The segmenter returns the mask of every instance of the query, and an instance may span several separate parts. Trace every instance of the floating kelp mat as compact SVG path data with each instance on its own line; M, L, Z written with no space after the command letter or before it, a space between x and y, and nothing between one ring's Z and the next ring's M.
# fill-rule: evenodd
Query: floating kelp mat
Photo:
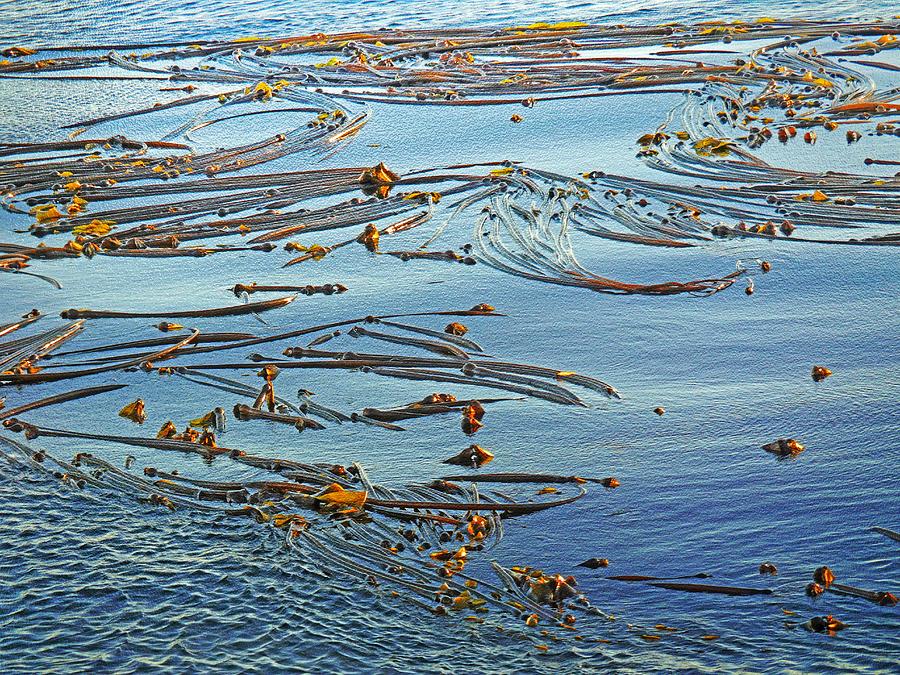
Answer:
M0 182L8 183L4 207L33 217L30 234L66 241L1 245L0 270L58 282L29 268L41 260L87 257L198 258L215 254L286 251L275 264L284 267L349 254L343 247L357 243L410 265L438 261L487 264L495 270L533 280L616 294L709 295L726 289L749 270L701 270L682 279L660 278L651 271L637 271L632 279L615 279L582 266L575 254L596 238L676 249L707 245L715 238L752 238L796 243L897 246L897 177L870 173L880 160L868 157L867 171L801 171L762 159L756 153L778 143L814 147L820 138L843 135L851 148L867 137L888 139L898 134L896 87L858 67L869 57L893 58L897 27L883 22L837 23L768 20L747 23L614 27L569 22L464 32L412 31L299 36L177 46L125 54L114 48L75 48L65 57L21 47L9 48L0 75L22 77L71 76L86 69L166 79L171 100L104 117L72 121L69 139L0 146ZM366 102L482 106L501 103L551 106L554 98L632 95L639 92L682 93L683 101L637 141L638 156L663 174L704 181L696 185L640 180L585 166L584 177L568 177L487 157L485 162L397 173L386 165L264 173L261 166L291 155L332 156L355 136L373 113ZM220 123L252 118L263 135L240 146L214 148L194 136ZM173 124L160 140L95 133L111 122L139 129L144 116L163 116ZM384 237L423 228L431 231L411 249L387 247ZM437 241L457 238L453 249L437 250ZM474 229L460 231L458 225L475 220ZM329 231L352 228L349 238ZM218 93L198 93L215 84Z
M469 29L401 30L273 37L190 44L111 44L56 48L4 47L0 76L44 89L69 78L101 93L108 82L151 84L155 95L141 104L118 100L104 114L73 109L62 128L44 140L0 143L0 187L6 216L0 242L0 273L58 298L46 311L0 315L0 453L12 481L35 477L92 499L139 503L143 513L190 513L212 522L240 519L277 531L301 568L317 577L338 577L401 599L422 613L523 630L534 639L609 639L631 647L663 639L695 650L719 634L618 620L604 598L564 570L542 571L523 549L515 562L493 559L508 522L537 522L543 512L583 518L628 485L612 475L578 475L566 463L571 419L621 413L629 382L607 383L602 350L587 373L557 362L561 345L527 343L526 359L508 346L537 332L502 303L506 288L554 286L574 296L638 296L609 302L721 302L737 283L751 297L777 263L742 251L791 251L799 259L817 247L890 256L900 241L900 185L894 156L900 129L898 26L894 21L763 20L617 27L565 22ZM626 101L645 128L631 144L640 176L588 154L572 176L518 157L442 158L423 166L395 160L396 150L378 147L373 162L345 159L373 118L394 120L404 143L416 143L416 107L478 117L500 114L513 130L557 109ZM830 570L779 583L776 565L764 563L757 578L717 578L687 570L616 570L617 592L700 596L710 603L779 603L828 594L828 601L893 607L895 594L858 579L836 581ZM434 271L427 283L491 279L491 301L413 309L398 305L422 270ZM367 444L418 453L432 464L413 481L387 464L369 474L358 458L322 448L348 428ZM153 271L138 294L99 292L70 301L64 275L122 274L137 268ZM496 439L529 433L515 424L526 418L559 441L530 472ZM363 268L376 262L394 269L394 286L374 295L363 272L342 278L349 261ZM832 634L848 626L828 614L795 625ZM871 538L887 549L898 534L874 525ZM175 269L187 287L171 298L164 289ZM616 257L626 248L662 256ZM607 568L610 559L598 557L586 569ZM549 322L568 308L543 308ZM647 100L672 102L670 109L647 107Z

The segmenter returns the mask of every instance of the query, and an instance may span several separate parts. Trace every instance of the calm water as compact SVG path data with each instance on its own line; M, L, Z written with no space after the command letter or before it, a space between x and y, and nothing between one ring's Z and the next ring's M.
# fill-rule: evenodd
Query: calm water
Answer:
M695 250L660 250L581 238L578 253L587 267L633 281L728 272L738 259L766 258L774 267L749 298L736 288L708 299L617 297L537 284L491 271L346 254L283 271L265 256L216 256L187 263L94 259L41 265L65 285L62 293L25 276L0 278L2 319L37 307L49 315L68 307L134 308L213 307L231 303L227 288L236 282L317 283L340 281L352 289L341 296L306 298L266 317L269 327L248 319L197 321L202 330L246 330L260 334L370 313L493 304L512 318L467 320L475 338L493 354L598 375L621 390L625 398L577 411L535 401L494 405L477 441L497 454L491 470L616 475L623 485L615 491L594 490L578 504L513 521L492 556L505 565L524 564L577 575L582 591L622 623L667 624L695 637L673 636L647 645L554 642L546 655L519 637L425 613L339 575L324 581L303 574L276 534L253 524L150 509L127 501L99 501L2 466L0 473L0 668L4 672L146 671L553 672L615 668L632 671L897 671L898 610L831 595L812 603L801 592L815 567L828 563L844 581L875 590L899 590L898 544L866 530L874 524L900 530L900 329L900 271L895 250L721 241ZM528 2L299 2L276 8L261 2L196 2L182 8L165 0L153 3L0 2L2 45L285 34L362 27L497 23L569 18L630 22L773 15L770 2L710 3L654 2L624 13L620 3ZM455 110L379 107L359 137L327 164L353 166L385 161L397 171L448 163L509 158L567 174L602 168L640 176L653 175L634 158L633 139L655 126L678 97L662 95L636 103L626 98L538 107L513 128L506 109ZM349 424L301 435L286 427L231 424L227 444L308 461L362 462L376 481L397 485L447 472L440 460L466 445L454 417L418 420L405 435ZM154 83L55 84L46 87L0 79L0 141L38 140L70 119L140 106L157 95ZM611 582L574 564L592 556L611 558L610 574L672 575L706 571L722 584L762 585L756 567L769 559L779 567L774 596L742 598L688 595ZM317 392L324 403L346 410L411 401L433 390L432 385L310 371L290 376L288 391L302 387ZM167 419L188 419L226 401L218 391L131 374L126 396L148 400L148 433ZM36 424L132 434L135 427L115 415L115 395L30 413ZM862 167L867 146L851 156L824 138L814 153L804 148L766 158L807 168ZM782 16L887 16L889 8L877 2L791 2L777 7ZM785 612L836 615L851 626L833 638L784 628ZM227 462L209 469L199 459L145 451L138 463L225 476L237 470ZM146 334L149 320L91 324L83 340L99 344ZM87 449L120 464L134 449L49 440L45 446L62 456ZM758 446L783 435L800 438L809 449L795 461L777 462ZM54 384L3 392L11 405L55 392ZM0 211L1 241L16 241L22 222ZM836 375L816 386L808 375L814 363L829 365ZM309 160L298 154L265 170L306 167ZM881 147L881 156L898 156L896 139ZM695 639L708 632L722 636L713 643Z

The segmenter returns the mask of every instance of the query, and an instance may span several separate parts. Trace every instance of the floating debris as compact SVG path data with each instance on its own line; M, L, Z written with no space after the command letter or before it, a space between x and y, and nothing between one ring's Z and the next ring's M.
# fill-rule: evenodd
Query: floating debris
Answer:
M603 558L591 558L576 565L580 567L585 567L589 569L595 569L608 567L610 563L609 559Z
M464 433L471 436L484 426L482 421L485 411L482 405L477 401L473 401L463 409L461 426Z
M822 585L827 589L835 580L835 576L831 569L825 565L816 569L813 574L813 578L815 582Z
M805 446L795 439L778 439L778 440L762 446L763 450L781 457L794 457L805 451Z
M121 409L118 413L119 416L130 420L138 424L143 424L146 420L145 405L143 399L138 399L133 402L128 404Z
M844 629L848 626L831 615L825 616L817 616L812 618L802 625L805 629L815 632L820 632L832 634Z
M817 365L812 366L812 378L815 382L819 382L832 375L832 371L828 367Z
M492 461L494 457L492 453L477 445L473 444L456 455L443 461L443 463L478 468Z

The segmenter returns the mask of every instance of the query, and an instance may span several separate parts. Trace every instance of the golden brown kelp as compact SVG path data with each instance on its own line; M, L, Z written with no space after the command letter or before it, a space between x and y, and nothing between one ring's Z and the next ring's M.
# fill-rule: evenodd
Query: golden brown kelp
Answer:
M146 438L119 436L49 428L35 425L13 418L7 418L3 423L4 427L14 432L22 432L28 438L32 440L41 437L74 438L124 444L139 447L146 447L164 450L171 450L198 454L206 458L211 458L219 454L226 454L232 451L228 448L220 448L189 441L160 438Z
M414 402L402 407L386 409L369 407L363 409L362 414L367 418L381 421L392 422L440 414L457 413L462 409L475 402L475 399L459 400L451 394L432 394L419 401ZM486 398L480 398L477 402L481 404L515 400L521 399L501 398L490 399Z
M112 64L145 77L168 77L177 83L196 81L229 84L223 94L236 97L259 93L252 87L261 81L278 82L261 91L264 98L294 92L299 85L328 86L342 91L343 98L416 104L485 105L579 95L602 94L597 88L627 91L635 86L663 88L701 81L711 73L732 72L736 67L705 64L691 68L665 62L666 55L710 53L723 50L687 49L725 40L736 45L741 40L782 40L789 36L798 43L823 38L838 30L844 35L858 37L860 46L841 50L847 56L888 47L891 26L878 22L820 22L777 20L735 24L707 23L696 25L673 23L662 26L602 26L582 22L542 23L500 29L390 30L373 33L343 33L160 47L155 45L140 49L141 56L122 56L120 50L133 51L133 45L108 45L74 48L75 56L57 57L52 49L18 54L0 72L33 73L46 77L48 73ZM649 57L603 55L604 50L666 46L670 48ZM176 66L181 60L201 58L202 68L187 69ZM248 84L247 89L235 89L235 84Z
M272 421L293 426L299 431L306 429L324 429L325 427L318 422L307 417L286 415L259 410L247 405L239 404L234 406L233 413L235 418L241 421L256 420L261 420Z
M2 337L12 333L37 321L43 316L39 311L35 309L23 316L21 320L6 324L0 326L0 337Z
M0 166L0 176L29 183L30 195L12 195L8 207L28 206L37 218L34 234L76 233L66 250L91 256L201 256L245 247L179 248L180 241L253 233L258 243L303 233L367 224L382 235L422 226L436 212L439 199L458 190L474 191L484 177L491 183L463 207L490 205L475 238L483 262L524 278L619 294L711 294L730 286L740 272L682 282L628 283L591 272L578 264L569 235L573 232L657 246L687 247L717 236L785 239L797 225L851 226L897 222L891 182L791 171L760 162L752 151L774 137L790 139L800 129L871 119L895 110L889 92L878 92L871 78L807 45L828 38L834 30L878 52L890 46L892 27L879 23L766 21L756 23L613 27L577 23L539 24L497 31L434 32L355 34L351 44L332 36L150 50L139 58L112 54L43 60L22 52L8 67L18 72L79 68L101 63L158 77L228 84L219 94L191 95L116 116L125 121L138 115L191 110L196 115L173 133L199 129L221 120L279 110L322 111L305 127L258 142L191 157L167 154L189 146L168 141L142 143L121 137L6 147L5 152L19 161ZM218 174L305 149L319 151L351 134L361 120L334 103L333 96L420 104L477 105L518 102L528 108L549 99L671 90L680 86L690 93L662 126L639 139L640 155L660 170L746 184L729 190L636 182L626 189L615 185L627 180L592 172L608 193L637 187L634 198L605 204L580 183L535 170L496 169L487 176L396 173L384 166L217 178ZM690 49L715 41L766 40L767 44L737 58L698 63L675 55L730 54L740 50ZM141 208L90 209L97 202L145 194L159 196L196 191L197 197ZM297 207L304 200L361 188L377 196L369 200L354 199L309 212ZM468 251L387 251L404 259L474 260ZM296 246L302 254L286 264L317 259L355 240ZM604 50L655 45L668 47L649 56L606 56ZM537 215L517 199L549 179ZM855 245L896 245L893 237L881 235L844 240ZM200 70L179 67L180 59L209 57ZM711 224L705 213L734 217L735 225ZM457 182L438 193L423 183ZM795 236L790 241L830 242L835 240ZM343 88L340 95L322 95L321 87ZM390 197L404 184L421 189ZM658 198L668 213L649 212ZM555 188L573 192L569 199L558 199ZM879 122L878 133L891 133L891 125ZM140 187L132 180L161 178ZM323 56L323 63L309 63L312 54ZM52 152L77 155L53 160ZM383 227L379 219L401 218ZM215 213L220 220L196 221ZM683 199L665 198L681 190Z
M99 352L118 351L134 348L168 345L181 341L182 337L175 335L123 342L58 352L48 355L46 358L67 356ZM248 333L206 333L198 335L191 344L215 343L239 341L254 339L255 335Z
M84 321L79 320L58 328L53 329L25 338L7 343L5 349L0 350L0 372L35 372L39 370L38 361L49 354L63 344L78 335L84 328Z
M465 607L484 614L489 608L516 615L523 611L542 617L551 625L563 622L561 600L578 596L574 591L543 596L544 585L537 575L526 584L518 568L496 568L502 586L472 576L465 571L467 560L503 533L499 513L509 516L523 515L578 499L584 490L572 497L544 503L499 502L462 488L456 497L422 488L389 488L371 483L361 466L309 465L295 461L255 457L234 450L228 454L234 461L257 468L282 473L302 482L258 479L221 481L203 480L146 466L141 475L124 470L92 454L80 453L69 463L43 451L33 451L24 443L0 437L0 442L14 452L0 451L6 460L29 467L74 489L96 488L132 498L150 506L198 511L246 518L284 530L290 548L308 547L310 555L303 555L307 562L390 585L441 606ZM15 422L6 426L32 437L61 435L87 437L73 432L57 432ZM102 437L96 440L133 443L133 439ZM451 541L463 544L451 550L440 548ZM590 603L581 598L580 609L590 609ZM439 493L441 500L421 499ZM466 512L458 517L445 515L449 512ZM564 587L570 589L575 579L568 579ZM575 622L574 615L565 619L566 625ZM165 443L167 449L185 449Z

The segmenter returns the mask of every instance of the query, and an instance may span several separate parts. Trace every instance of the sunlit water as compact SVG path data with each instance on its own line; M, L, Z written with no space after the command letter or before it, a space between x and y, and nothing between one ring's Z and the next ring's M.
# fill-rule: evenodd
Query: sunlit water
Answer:
M577 575L582 591L621 622L673 625L686 633L642 646L554 641L545 655L520 636L425 613L340 575L325 579L303 574L274 531L237 520L214 522L201 515L165 512L123 501L92 499L5 467L0 470L0 663L3 672L168 670L175 671L477 672L630 670L773 671L897 670L898 610L829 594L814 603L802 594L814 567L828 563L843 580L876 590L898 590L898 544L866 530L873 524L899 529L900 353L898 264L894 249L723 241L688 251L652 249L582 238L577 252L586 266L615 278L648 281L728 272L738 259L773 261L751 298L735 288L710 298L613 297L529 282L490 270L345 253L284 271L267 255L224 255L186 262L103 259L52 262L40 266L64 284L62 293L32 279L3 275L0 285L3 320L37 307L49 315L68 307L133 309L214 307L234 301L226 289L236 282L345 283L351 290L340 296L305 298L265 317L268 327L249 319L195 321L202 330L246 330L261 334L370 313L462 307L489 301L511 317L466 320L477 340L495 355L597 375L620 389L625 398L578 411L533 400L492 405L477 441L497 454L490 470L618 476L623 486L613 491L593 490L578 504L512 521L493 559ZM361 27L496 23L569 18L640 22L774 14L769 3L652 2L627 13L617 3L409 2L299 3L276 9L269 3L199 2L183 7L162 3L3 3L3 44L91 43L299 33ZM510 158L569 175L600 168L633 175L653 175L634 158L633 139L656 126L677 95L635 100L625 97L536 107L515 127L506 108L460 109L377 107L360 137L326 164L358 167L384 160L397 171L459 162ZM404 435L350 424L299 435L289 427L231 423L226 444L307 461L362 462L376 481L398 485L447 473L440 461L467 444L453 416L416 421ZM46 84L0 81L0 141L41 139L71 118L133 108L157 98L156 83ZM322 402L346 410L407 402L436 389L431 384L383 380L371 375L295 371L278 380L286 393L301 387L317 392ZM135 373L115 379L131 383L126 397L148 400L147 430L237 402L222 393ZM710 572L716 582L776 588L770 597L697 596L610 581L574 565L590 556L611 558L609 573L665 575ZM134 425L115 416L116 394L30 413L34 424L134 434ZM44 446L62 456L89 450L120 464L130 452L144 464L196 474L213 470L194 457L49 439ZM876 139L848 157L837 143L774 152L768 159L811 169L824 161L859 172ZM884 4L791 2L776 9L783 16L884 16ZM86 338L102 343L146 334L148 320L91 323ZM785 628L783 623L833 613L851 626L833 638ZM759 446L783 435L801 438L809 450L794 461L777 462ZM56 392L54 384L2 392L12 405ZM833 368L835 376L815 385L808 372L818 362ZM3 241L24 240L10 231L24 225L3 213ZM299 154L266 169L305 168L310 160ZM776 579L760 579L756 567L765 560L779 566ZM448 236L448 246L466 241L467 226ZM215 474L237 475L229 463L216 463ZM425 235L414 231L399 243L419 244ZM880 154L898 156L895 139ZM345 336L340 348L362 349Z

